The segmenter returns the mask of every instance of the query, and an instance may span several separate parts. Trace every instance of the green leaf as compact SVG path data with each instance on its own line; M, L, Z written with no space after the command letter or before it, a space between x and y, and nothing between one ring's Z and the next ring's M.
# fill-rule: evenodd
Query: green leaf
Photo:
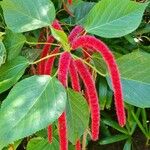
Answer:
M69 10L71 11L74 16L71 16L65 20L70 24L78 24L82 21L92 8L93 7L95 3L93 2L87 2L80 0L76 1L75 1L73 5L68 5Z
M148 128L147 119L148 121L146 109L141 109L141 112L142 124L148 134L149 131Z
M129 136L124 134L117 134L119 135L115 135L104 138L101 138L101 139L99 143L100 145L104 145L113 143L121 141L126 139L130 137Z
M1 93L7 90L17 82L24 73L25 69L28 67L29 63L24 57L19 56L19 57L16 58L16 59L9 61L3 65L1 66L0 71L0 93Z
M0 32L0 40L2 40L4 35L5 35L5 32Z
M0 39L0 68L1 66L1 65L5 63L6 57L6 50L4 45L2 41Z
M17 149L22 142L22 138L21 140L19 140L11 144L6 147L5 147L1 150L17 150Z
M145 33L149 33L150 31L150 24L144 24L146 25L142 28L138 28L135 33L136 35L140 35L141 33L141 35Z
M48 140L38 137L36 138L34 138L29 141L27 146L27 150L55 150L59 149L59 144L58 142L54 137L53 140L52 144L48 143Z
M64 31L55 29L52 27L51 26L51 30L52 34L56 40L58 40L62 45L64 49L64 50L68 50L69 51L70 50L70 46L67 35L66 35Z
M131 150L131 148L132 144L131 139L128 139L125 144L123 150Z
M128 131L124 128L120 127L117 122L114 121L109 118L104 118L106 119L102 119L102 122L107 125L113 128L114 129L115 129L124 134L127 134L128 136Z
M49 26L55 18L55 9L53 3L49 0L5 0L1 2L2 8L3 8L4 16L6 23L9 29L15 32L24 32L34 30L42 27Z
M135 116L137 115L132 111L131 113L136 122L138 126L142 132L146 137L147 139L149 136L147 131L146 133L146 130L143 126L138 117L139 116Z
M11 60L17 57L19 54L26 40L25 36L21 34L17 33L13 33L12 31L8 30L6 30L6 35L4 41L5 46L7 50L7 60Z
M149 108L150 106L150 99L149 101L150 92L149 94L150 88L150 65L150 54L148 53L142 52L136 51L138 52L135 52L125 55L117 60L117 63L119 67L119 69L121 73L121 80L123 88L124 100L126 102L132 105L143 108ZM109 82L110 84L110 81Z
M101 110L104 110L107 100L107 82L105 78L101 76L99 76L98 79L97 83L98 85L98 90L99 98L100 106Z
M4 101L1 106L0 115L0 120L4 120L0 122L0 149L6 145L12 142L27 136L31 135L37 131L38 131L46 127L50 124L51 124L61 115L65 108L66 104L67 97L65 89L61 83L55 78L51 78L50 76L33 76L23 80L16 84L10 92L6 99Z
M108 38L119 37L123 36L130 33L136 29L140 24L142 17L144 11L148 3L139 3L128 0L102 0L96 4L91 10L87 16L82 23L85 28L87 32L100 36Z
M112 90L108 87L106 88L108 88L107 93L107 98L106 105L106 109L110 109L111 107L112 102L113 98L113 94Z
M92 60L96 69L105 76L106 74L107 67L105 62L104 61L102 57L99 53L96 53L92 55Z
M88 126L89 120L89 112L88 105L85 98L79 93L72 90L73 89L68 89L68 101L66 109L67 115L67 121L68 131L68 135L69 141L73 144L75 144L77 139L79 139L83 134L85 130Z
M41 49L28 48L23 50L22 49L21 55L25 57L25 58L29 60L29 62L34 62L40 55L42 51L42 49Z
M101 121L100 125L101 127L100 126L101 130L101 135L105 137L111 136L111 134L107 125L106 125Z

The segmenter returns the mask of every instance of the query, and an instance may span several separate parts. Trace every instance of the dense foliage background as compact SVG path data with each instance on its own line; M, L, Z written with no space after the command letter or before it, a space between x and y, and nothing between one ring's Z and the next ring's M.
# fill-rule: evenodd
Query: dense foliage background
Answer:
M88 150L108 149L122 150L144 150L149 149L150 131L150 72L150 0L88 0L74 0L70 5L67 0L1 0L0 3L0 106L0 149L19 150L19 149L36 150L55 150L59 149L59 142L57 130L57 119L66 108L68 115L67 117L68 125L69 150L73 150L77 138L81 138L82 146L85 144ZM120 127L116 120L116 115L113 100L114 99L112 87L105 62L98 53L94 53L88 63L93 67L92 74L95 81L98 94L101 112L100 139L95 142L91 142L90 131L88 127L90 120L89 110L84 95L69 88L65 89L60 82L56 79L58 64L58 58L56 59L51 77L40 75L35 77L37 64L39 63L43 45L46 45L46 39L38 39L42 31L45 36L52 34L56 40L52 45L52 48L62 44L61 52L69 48L67 37L75 25L82 25L85 29L86 33L92 35L106 43L114 55L118 65L121 76L127 121L125 127ZM53 142L50 144L47 139L46 127L53 122ZM64 31L60 32L52 29L52 22L56 19L59 21ZM72 53L78 57L81 57L81 50Z

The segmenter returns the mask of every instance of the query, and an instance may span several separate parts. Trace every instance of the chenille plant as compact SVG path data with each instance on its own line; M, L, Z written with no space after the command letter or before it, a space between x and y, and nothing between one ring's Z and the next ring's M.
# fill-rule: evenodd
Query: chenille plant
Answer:
M0 3L0 99L0 150L10 149L13 150L20 149L33 150L83 150L90 149L90 146L96 143L103 145L126 140L123 150L127 148L131 150L133 135L136 131L136 127L139 127L147 139L146 144L148 147L150 138L147 111L145 108L150 108L149 93L149 61L150 59L146 45L143 45L143 39L149 42L148 25L149 21L145 19L148 12L144 10L149 4L145 1L138 2L130 0L92 0L58 0L1 0ZM98 150L95 146L93 149Z
M123 101L123 97L122 88L121 84L119 71L115 60L113 55L107 46L101 41L93 36L86 35L84 28L80 26L75 26L68 37L68 40L70 45L70 49L66 50L62 48L64 52L61 52L58 67L58 79L63 85L66 89L68 86L68 75L70 75L72 87L74 91L81 92L84 96L86 91L86 97L89 107L91 115L91 137L94 141L98 140L99 136L100 116L100 109L97 91L96 92L95 82L89 69L88 62L84 59L84 55L79 58L71 53L81 47L84 53L85 48L89 48L93 53L97 51L102 55L106 63L107 63L110 74L110 77L112 81L112 85L114 90L115 103L118 120L119 124L123 127L126 123L126 119ZM68 150L67 125L66 116L66 112L65 111L58 120L58 128L60 143L60 150ZM55 57L51 57L47 60L42 60L38 65L38 74L46 74L51 75L51 71L53 66ZM58 55L58 49L62 47L56 47L51 53L50 50L51 44L46 44L43 48L41 56L41 59L49 55L54 54ZM62 31L62 28L57 20L51 25L55 30ZM48 137L50 144L52 141L52 128L51 124L48 128ZM48 38L47 43L53 43L54 38L51 34ZM80 141L79 139L76 139L76 149L78 150ZM81 88L81 84L83 82L85 88ZM82 82L80 82L80 78L81 80Z

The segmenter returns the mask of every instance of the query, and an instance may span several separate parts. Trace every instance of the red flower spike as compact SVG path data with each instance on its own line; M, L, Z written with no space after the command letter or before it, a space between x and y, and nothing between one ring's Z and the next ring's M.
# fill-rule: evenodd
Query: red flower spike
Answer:
M71 56L69 52L63 52L65 53L61 54L59 61L58 72L58 80L65 86L63 87L67 87L67 75L68 73L71 60ZM65 112L59 117L58 122L58 128L60 143L60 150L68 150L68 146L67 133L67 127L66 114Z
M87 36L84 36L80 37L73 42L72 47L72 48L76 49L80 47L87 47L85 46L91 47L97 51L102 54L103 57L107 64L110 73L111 81L112 79L112 84L114 91L115 102L116 110L117 115L119 124L123 127L124 126L126 122L126 118L125 113L123 99L123 95L121 83L119 71L117 65L113 56L113 55L109 49L103 42L99 40L94 37L86 35Z
M92 126L91 124L92 138L94 141L98 139L99 133L100 117L100 111L99 102L96 90L95 84L93 79L88 69L83 63L81 60L75 60L75 65L76 63L77 70L82 79L87 91L88 99L91 112Z
M89 104L89 97L88 96L86 88L84 92L84 97L85 97L88 104Z
M55 60L55 56L51 57L45 62L45 69L44 74L49 75L51 75L52 71L52 68ZM55 54L58 53L60 48L58 47L56 47L51 53L51 54Z
M76 70L76 67L73 58L70 63L69 71L70 73L72 87L75 91L80 92L81 91L79 79L78 74ZM81 150L81 147L80 140L77 140L76 145L75 146L76 150Z
M52 27L57 30L63 30L61 26L62 25L60 25L58 20L54 20L52 24Z
M81 89L80 88L80 84L78 74L76 70L76 67L74 63L74 61L72 58L69 69L71 81L72 87L74 90L79 92Z
M83 33L84 29L83 27L78 25L79 26L75 26L68 37L70 43L74 42L72 41L74 40L80 35Z
M68 4L72 5L72 0L68 0Z
M52 69L54 63L55 57L50 57L45 63L45 69L44 74L49 75L51 75ZM49 125L47 130L48 138L49 143L52 143L52 125ZM59 49L59 47L57 47L50 53L53 54L58 53Z
M74 61L72 58L69 69L71 80L72 87L75 91L79 92L81 90L79 80L78 74L76 70L76 67L74 63ZM80 140L77 141L75 146L76 150L80 150L81 148L80 144Z
M58 80L65 86L63 87L67 87L67 76L71 60L71 56L69 52L66 52L62 53L59 60L58 73Z
M75 148L75 150L81 150L81 144L79 139L76 143Z
M47 129L48 137L49 144L50 143L52 143L52 138L53 140L52 133L52 125L49 125Z
M48 53L51 46L51 44L45 44L42 51L41 58L46 57ZM46 60L44 60L40 62L38 66L38 74L40 75L44 74L44 72L45 64ZM49 36L47 42L48 43L52 43L54 40L55 39L51 36Z
M50 57L45 63L45 67L44 74L47 75L51 75L53 64L54 64L55 56L54 57ZM52 125L49 125L47 129L48 139L49 143L52 143ZM58 53L59 49L59 47L56 47L51 53L51 54L55 54Z
M58 128L59 136L60 146L60 150L68 150L68 146L67 133L67 127L66 114L64 111L63 113L58 119Z

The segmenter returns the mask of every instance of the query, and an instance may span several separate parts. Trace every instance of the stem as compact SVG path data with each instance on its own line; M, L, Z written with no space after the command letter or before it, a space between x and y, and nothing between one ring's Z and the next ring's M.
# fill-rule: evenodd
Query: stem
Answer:
M57 11L56 15L57 15L61 12L66 10L64 9L59 9L61 10Z
M58 73L58 69L53 76L54 77L56 77Z
M61 21L61 25L73 27L74 25L68 23L62 22Z
M140 36L146 38L150 43L150 38L149 38L146 36Z
M31 63L32 64L36 64L42 61L51 57L57 56L63 54L61 53L57 53L55 54L47 55L47 56L40 59L36 61Z
M92 59L91 55L86 51L87 50L82 49L90 58L91 59Z
M32 45L44 45L49 44L55 46L59 46L61 45L52 43L42 42L32 42L26 41L27 44Z
M149 146L150 145L149 140L150 142L150 138L147 138L146 142L146 146Z
M141 130L147 139L148 138L149 138L147 133L143 126L139 120L134 112L132 111L131 113L134 119Z
M8 150L15 150L14 145L12 144L10 144Z
M36 70L33 64L32 64L30 69L31 73L31 74L36 75Z
M86 64L96 72L100 75L104 77L105 77L105 74L103 74L100 72L93 66L89 63L77 56L73 54L71 54L74 58L79 59L84 63Z
M86 150L86 140L88 133L88 129L86 129L83 135L82 146L82 150Z

